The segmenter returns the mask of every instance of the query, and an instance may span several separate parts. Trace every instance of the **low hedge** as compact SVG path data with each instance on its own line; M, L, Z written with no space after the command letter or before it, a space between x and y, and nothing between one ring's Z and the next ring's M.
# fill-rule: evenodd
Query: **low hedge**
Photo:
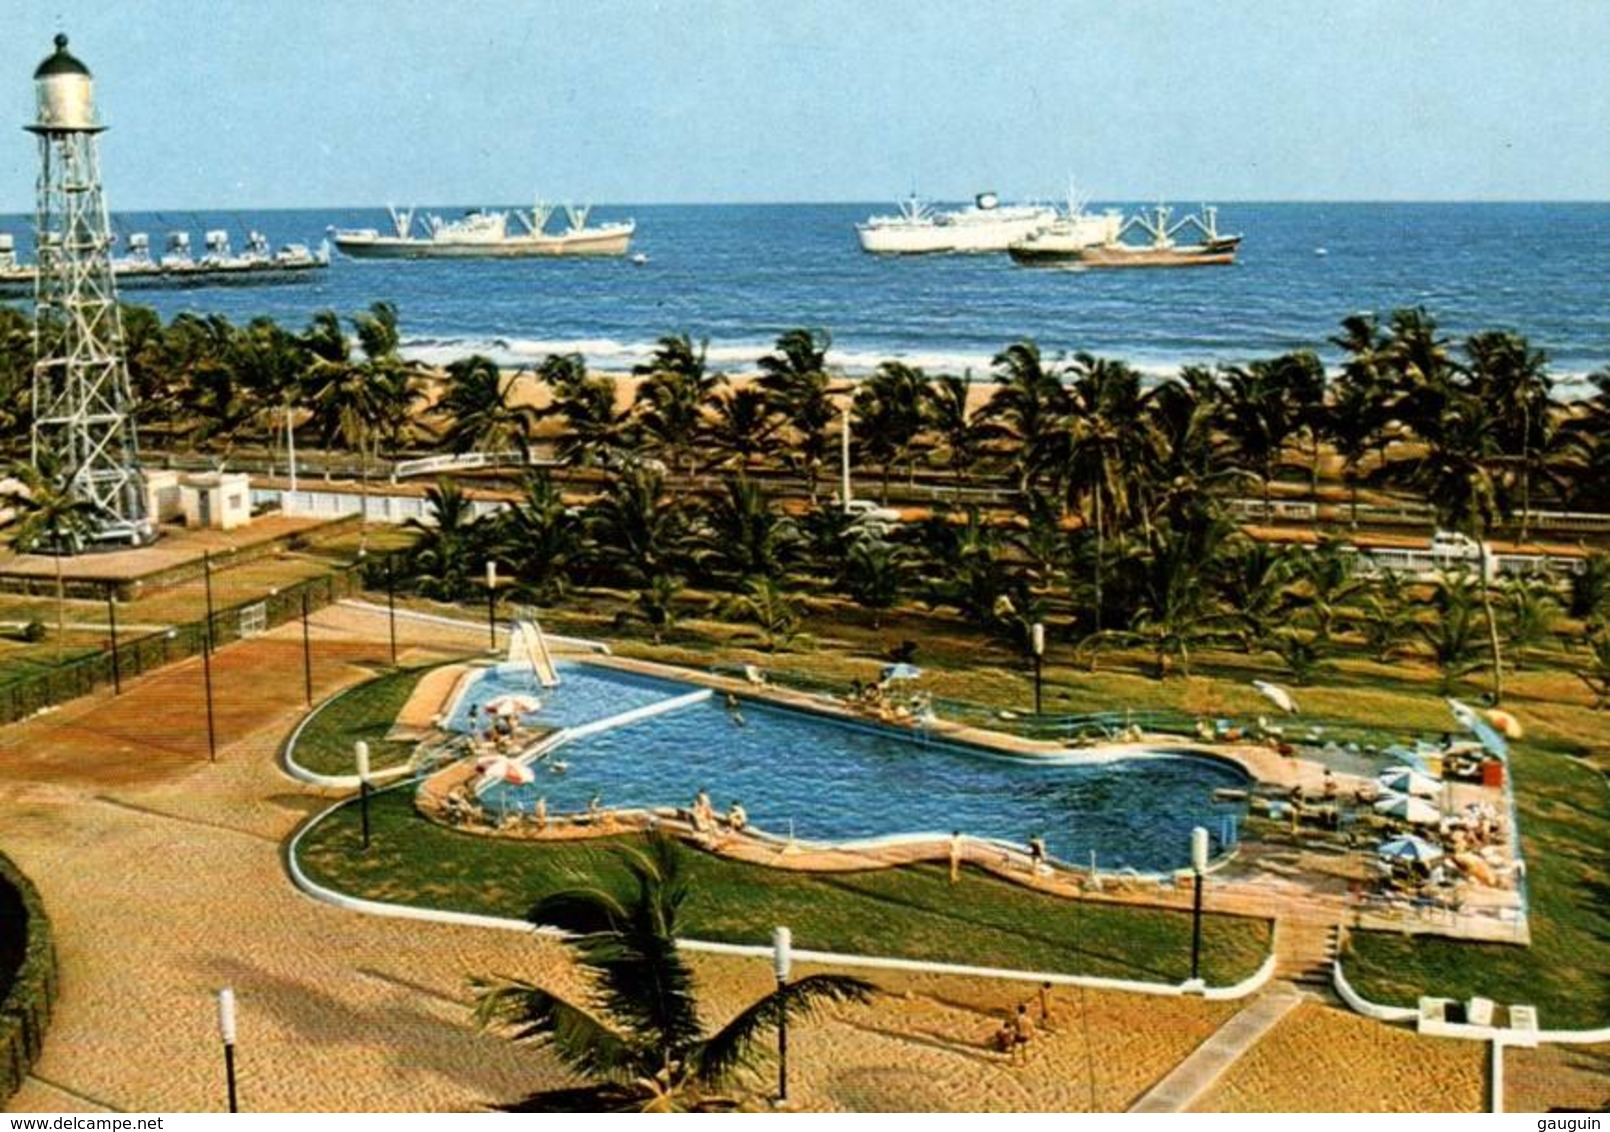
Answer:
M57 991L57 964L50 925L37 890L6 856L0 853L0 1108L15 1094L40 1055Z

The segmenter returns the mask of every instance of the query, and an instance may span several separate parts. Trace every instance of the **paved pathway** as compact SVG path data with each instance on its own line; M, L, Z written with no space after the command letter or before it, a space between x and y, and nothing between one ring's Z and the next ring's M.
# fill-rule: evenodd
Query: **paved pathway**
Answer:
M1201 1095L1209 1089L1234 1062L1255 1045L1304 999L1289 983L1277 982L1226 1023L1130 1108L1130 1112L1184 1112Z

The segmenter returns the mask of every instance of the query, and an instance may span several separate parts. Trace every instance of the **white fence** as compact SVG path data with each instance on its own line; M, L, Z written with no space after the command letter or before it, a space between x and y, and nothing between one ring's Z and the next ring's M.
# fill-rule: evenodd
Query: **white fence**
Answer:
M366 496L346 490L322 489L289 491L276 488L253 488L252 506L279 506L286 515L329 519L361 515L371 522L400 525L412 521L431 526L433 517L427 500L423 496L371 493ZM468 502L471 517L476 519L508 507L505 501L475 499Z
M398 462L392 467L391 480L452 472L498 467L538 466L557 467L559 462L524 456L517 452L503 452L493 453L472 452L457 454L445 454Z

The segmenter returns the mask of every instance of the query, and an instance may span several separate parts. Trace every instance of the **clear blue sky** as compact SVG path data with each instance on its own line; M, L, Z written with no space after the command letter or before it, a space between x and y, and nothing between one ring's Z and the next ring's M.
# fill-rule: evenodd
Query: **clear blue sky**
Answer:
M17 0L0 44L0 168L0 212L31 210L36 163L32 139L19 128L33 117L31 73L60 29L96 75L103 118L112 128L100 143L109 198L114 210L517 202L535 195L610 203L886 200L911 189L952 200L989 186L1009 197L1057 195L1072 173L1095 199L1610 199L1610 1L1471 2L1246 0L752 0L518 0L470 4L394 0Z

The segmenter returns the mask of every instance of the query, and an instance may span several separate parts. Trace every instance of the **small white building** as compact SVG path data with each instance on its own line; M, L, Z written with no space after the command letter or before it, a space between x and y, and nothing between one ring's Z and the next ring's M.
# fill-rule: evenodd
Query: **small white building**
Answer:
M251 515L250 477L243 473L205 473L183 475L180 481L180 496L185 525L189 528L231 530L249 523Z

